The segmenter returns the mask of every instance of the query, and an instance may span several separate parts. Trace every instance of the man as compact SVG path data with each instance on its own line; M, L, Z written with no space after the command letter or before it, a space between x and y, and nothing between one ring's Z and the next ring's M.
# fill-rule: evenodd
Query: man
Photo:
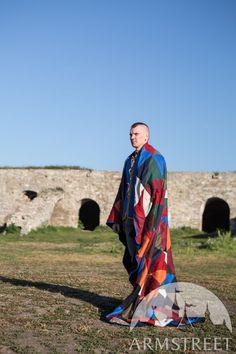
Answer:
M145 123L137 122L130 127L130 138L131 144L135 150L125 161L121 182L113 207L107 221L107 225L111 227L113 231L119 234L120 241L124 244L125 248L123 263L129 275L129 280L133 287L132 293L113 312L106 316L107 320L111 322L130 323L135 310L142 299L153 290L163 285L176 281L174 267L172 259L170 236L168 225L167 192L167 177L166 164L163 156L148 143L149 139L149 128ZM159 325L151 317L142 321L150 324Z

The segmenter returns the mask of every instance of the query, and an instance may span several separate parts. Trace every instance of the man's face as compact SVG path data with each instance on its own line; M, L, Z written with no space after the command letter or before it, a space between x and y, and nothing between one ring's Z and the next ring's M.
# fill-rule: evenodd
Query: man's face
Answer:
M140 125L133 128L130 131L130 140L133 147L138 151L142 148L142 147L148 140L148 132L145 126Z

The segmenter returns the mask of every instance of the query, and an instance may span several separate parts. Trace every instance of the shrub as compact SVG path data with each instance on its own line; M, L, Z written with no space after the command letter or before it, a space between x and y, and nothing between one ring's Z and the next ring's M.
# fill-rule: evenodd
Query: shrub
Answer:
M200 248L202 248L212 250L236 250L236 238L233 237L230 231L217 230L217 237L215 238L209 238L205 241L203 241L199 247Z
M14 224L9 224L9 226L8 224L4 230L5 233L8 234L15 234L19 233L21 228L17 226Z

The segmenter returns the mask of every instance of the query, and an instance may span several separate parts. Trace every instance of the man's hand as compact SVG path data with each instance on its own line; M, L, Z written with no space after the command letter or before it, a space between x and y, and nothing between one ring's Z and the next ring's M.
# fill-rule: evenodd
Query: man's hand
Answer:
M112 225L112 228L113 232L117 233L118 235L120 232L120 225L116 223Z

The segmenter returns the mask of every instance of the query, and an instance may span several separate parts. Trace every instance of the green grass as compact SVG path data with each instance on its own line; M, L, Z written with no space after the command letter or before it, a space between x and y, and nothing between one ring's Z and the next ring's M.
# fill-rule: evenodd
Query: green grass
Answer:
M108 324L104 320L104 315L112 310L131 290L126 273L121 263L123 248L116 235L105 227L100 227L92 232L79 229L47 227L36 230L25 236L20 236L19 230L12 226L0 235L0 353L27 353L31 354L58 353L134 353L142 351L128 350L136 337L140 345L147 336L154 343L157 337L162 341L166 338L189 338L198 337L202 340L207 337L212 339L217 336L231 338L229 353L236 347L235 332L231 333L223 326L214 326L209 319L206 323L182 329L143 327L129 331L129 327L125 327ZM178 281L192 282L205 287L217 295L227 308L234 328L236 323L236 281L235 277L236 255L232 236L220 234L214 237L189 228L171 230L173 257ZM214 245L209 247L209 238ZM154 352L147 349L145 353Z

